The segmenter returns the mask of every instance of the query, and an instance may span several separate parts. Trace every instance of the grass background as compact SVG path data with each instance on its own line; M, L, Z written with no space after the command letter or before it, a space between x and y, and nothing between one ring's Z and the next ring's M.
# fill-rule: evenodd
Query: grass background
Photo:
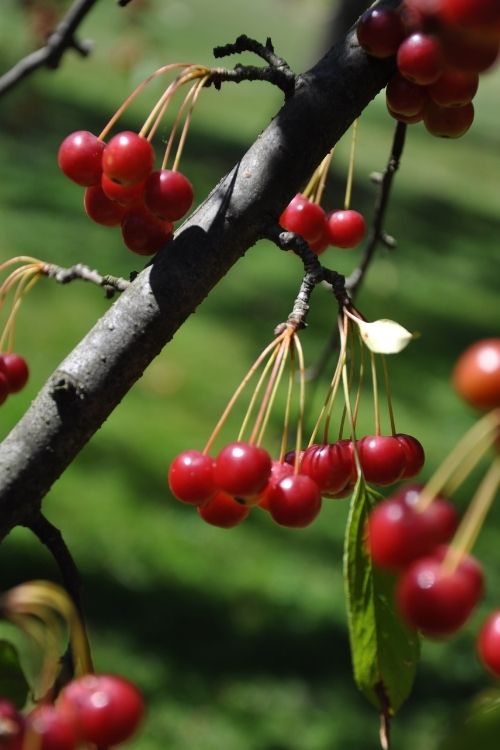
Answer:
M241 526L228 533L202 524L196 513L171 499L164 479L169 462L180 449L202 446L234 387L290 308L301 273L295 259L262 242L247 254L198 309L52 490L44 503L47 516L62 529L83 574L93 650L99 670L125 673L146 692L149 720L131 745L139 750L231 749L236 750L371 750L377 747L377 717L351 681L340 562L347 503L328 502L312 528L297 532L279 528L257 511ZM94 52L86 61L70 53L57 73L39 72L0 101L0 260L24 253L67 266L79 261L119 276L138 268L137 259L122 247L118 233L89 223L81 209L81 191L58 173L55 157L60 140L73 129L99 130L135 84L155 68L170 61L212 62L211 48L245 33L260 39L271 36L278 52L298 71L319 56L330 3L319 0L260 0L237 4L220 0L134 0L126 10L101 1L84 24L81 34L94 40ZM476 338L498 335L499 309L498 74L489 74L480 86L475 125L462 140L450 142L431 138L420 126L411 128L386 227L399 241L395 253L379 252L358 301L368 318L391 317L423 335L390 364L398 429L418 436L428 452L424 476L429 475L476 417L453 393L449 380L455 358ZM394 723L394 747L417 750L437 748L475 694L491 685L474 658L473 637L487 609L498 604L500 510L495 507L476 547L489 581L486 601L457 638L439 644L425 643L414 693ZM0 433L5 436L50 373L109 305L96 288L40 282L22 305L15 348L29 359L32 375L26 390L2 406ZM200 201L265 126L280 104L280 94L262 84L249 84L205 93L196 112L183 163ZM381 96L368 109L360 122L353 204L370 217L374 195L368 176L385 165L393 131ZM1 588L33 578L58 576L47 554L25 531L16 529L0 548ZM0 30L0 67L5 70L37 43L20 2L3 0ZM309 329L301 336L308 363L315 363L336 317L332 301L319 289L314 296ZM341 203L349 148L348 137L337 148L327 195L328 209ZM346 273L355 265L360 253L329 250L324 262ZM154 92L133 108L124 125L138 128L154 101ZM311 397L308 419L313 422L326 379ZM372 416L368 395L362 413L363 429L370 433ZM463 509L478 477L455 497Z

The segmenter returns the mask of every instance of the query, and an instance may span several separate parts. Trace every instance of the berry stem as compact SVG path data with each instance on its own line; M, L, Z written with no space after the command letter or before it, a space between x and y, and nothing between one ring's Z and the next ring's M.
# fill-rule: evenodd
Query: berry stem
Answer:
M281 342L273 366L269 379L256 419L254 426L249 439L250 446L255 443L260 430L266 415L268 406L275 391L275 384L279 382L283 372L284 361L288 353L290 342L290 337L293 333L292 329L287 328L284 338Z
M358 119L355 119L352 125L351 140L351 145L348 170L344 203L344 209L347 210L350 208L353 180L357 137Z
M0 289L0 309L3 304L4 297L17 282L17 285L9 314L2 333L0 337L0 351L12 351L14 345L15 325L16 317L24 295L27 294L34 285L41 277L41 267L40 263L34 263L20 268L11 273Z
M381 354L380 359L382 363L384 382L386 393L387 403L390 423L391 431L393 437L396 433L396 429L393 406L392 401L392 397L389 378L388 368L387 363L386 356Z
M371 350L370 355L371 370L373 391L374 409L375 435L379 436L381 433L380 414L379 403L378 390L377 373L375 355Z
M432 502L434 498L441 492L448 481L453 480L453 475L463 464L464 460L474 452L477 460L469 466L469 472L460 478L462 482L497 438L500 421L500 408L488 413L473 425L470 429L462 438L433 475L420 494L419 499L415 506L415 510L424 511ZM458 488L458 484L454 482L454 489Z
M246 430L254 409L256 401L261 391L263 385L268 375L270 370L274 363L280 348L278 345L271 354L264 368L255 387L242 423L240 429L237 439L238 442L242 441Z
M303 426L305 407L305 367L303 351L299 338L295 335L293 342L292 357L296 348L299 366L299 409L297 425L295 451L294 474L298 474L300 466L300 456L302 444Z
M286 331L275 338L263 351L255 361L235 391L215 427L204 448L203 453L208 454L212 446L229 415L237 400L246 386L253 376L263 361L272 350L280 345L285 335Z
M288 352L290 348L290 338L286 338L283 342L281 347L282 355L280 364L268 401L265 412L259 432L255 442L259 446L263 440L275 400L278 388L282 378L287 359Z
M179 141L172 169L175 172L178 168L187 136L195 106L199 96L209 77L207 74L190 90L193 91L192 98L188 113L186 117Z
M500 459L496 458L493 462L478 488L471 501L456 533L450 545L442 564L443 570L446 574L451 574L458 565L463 557L471 551L482 527L500 484Z
M363 472L357 448L356 433L356 428L351 408L348 376L345 358L342 369L342 378L344 393L345 408L350 425L353 452L358 478L363 476ZM347 327L347 318L344 317L344 325L345 326L339 325L339 329L341 341L341 347L346 347L346 332L344 327Z
M291 404L296 372L295 363L295 359L293 356L293 348L292 351L292 355L290 358L290 365L288 383L286 400L282 434L279 455L279 463L283 462L288 443L289 426L290 420Z

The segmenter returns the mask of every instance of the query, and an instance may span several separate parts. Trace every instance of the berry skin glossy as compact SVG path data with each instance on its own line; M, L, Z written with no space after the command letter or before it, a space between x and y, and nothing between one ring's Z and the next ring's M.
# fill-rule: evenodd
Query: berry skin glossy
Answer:
M366 481L379 485L390 485L402 477L406 464L405 451L395 436L365 436L358 443L358 451L361 464Z
M98 184L101 178L102 170L102 155L106 144L88 131L77 131L67 136L62 142L58 152L58 165L62 172L70 179L80 185L85 187Z
M346 249L352 248L359 244L365 235L366 227L364 217L358 211L350 210L337 210L329 213L326 218L330 243L334 246Z
M113 675L88 674L74 680L65 687L58 698L57 707L76 727L79 737L102 748L108 748L123 742L132 736L141 722L144 712L144 702L140 693L134 685L123 678Z
M496 610L489 615L483 624L477 638L477 650L480 661L487 670L497 678L500 678L500 610Z
M36 745L33 743L39 750L72 750L77 746L79 739L74 723L59 707L49 704L43 704L36 707L26 718L26 733L27 737L36 736Z
M268 507L271 515L276 522L283 526L295 528L302 528L311 524L320 511L322 502L319 487L311 478L304 474L293 474L284 478L270 490L268 497Z
M369 516L367 528L368 547L373 561L375 565L393 570L402 569L421 556L429 553L434 545L430 543L427 534L428 528L422 513L418 513L401 499L396 497L386 499L376 506Z
M152 213L159 217L173 222L182 218L190 209L194 198L193 189L189 180L181 172L166 170L151 172L145 183L144 199L146 205Z
M457 361L453 373L453 384L458 394L471 405L482 410L487 410L500 406L500 337L477 341L464 351Z
M462 107L441 107L430 100L424 110L423 120L426 128L432 135L445 138L458 138L464 135L469 129L474 119L474 108L471 102Z
M418 559L400 577L396 592L396 600L401 613L409 625L432 637L443 637L454 633L465 623L482 595L482 574L471 573L468 560L472 560L476 569L481 570L472 558L465 557L452 572L444 572L441 558L430 556Z
M136 206L127 210L123 217L121 224L122 238L127 248L136 254L148 256L157 252L168 242L172 239L173 233L173 226L170 222L162 221L150 213L145 207Z
M25 359L21 355L11 352L0 354L0 373L4 375L7 380L10 393L16 393L23 389L27 382L29 377L29 369Z
M491 29L491 25L500 25L500 6L497 0L441 0L439 12L442 19L447 23L460 25L465 27L469 26L487 29Z
M359 19L356 30L358 41L361 47L370 55L379 58L386 58L395 54L404 37L404 27L400 15L391 9L374 8L366 11Z
M422 445L417 439L410 435L399 433L394 436L402 447L405 455L405 468L401 476L402 479L412 478L418 474L422 468L425 462L425 453Z
M229 444L220 451L215 460L214 478L217 486L229 494L239 498L254 498L263 490L271 474L271 459L267 451L257 446L240 441Z
M419 85L428 85L434 83L443 72L444 64L443 54L438 39L433 36L418 32L406 38L399 48L397 55L397 64L400 74L412 82Z
M426 89L411 82L399 74L395 74L388 83L386 90L386 99L387 105L391 113L401 114L410 117L418 115L423 112L424 106L427 101L427 94Z
M318 205L312 202L301 194L297 194L285 209L279 218L279 222L282 227L288 231L299 234L308 242L314 242L318 240L322 237L324 232L325 214L324 210Z
M353 460L352 445L346 448L346 442L321 445L312 445L304 451L300 465L300 472L314 480L320 489L322 495L334 496L345 488L351 482L355 469Z
M105 147L102 156L102 169L109 179L123 185L131 185L143 181L152 171L155 155L152 147L148 140L131 131L125 131L114 136Z
M89 218L98 224L111 227L120 225L125 213L125 208L112 200L106 195L102 189L101 185L96 185L86 188L84 196L84 208Z
M231 528L242 522L249 514L250 508L244 504L236 501L234 497L223 491L219 490L209 501L197 508L198 513L203 520L209 524L222 528Z
M101 186L104 193L108 198L121 206L128 207L136 205L142 205L144 202L144 196L145 180L135 184L126 186L118 184L107 177L104 173L101 179Z
M286 476L293 474L293 465L285 462L272 461L271 472L267 483L262 491L257 495L257 505L264 510L269 510L268 499L269 501L269 494L272 489L276 485Z
M218 489L214 478L214 461L212 457L195 450L189 450L181 453L175 458L169 468L168 479L169 486L175 497L183 502L194 505L199 505L205 503L215 494Z
M22 750L23 746L24 731L25 721L23 716L17 711L12 703L4 699L0 699L0 746L1 750Z
M444 107L462 107L471 102L477 92L479 81L479 77L477 73L472 73L456 70L451 68L445 70L438 80L427 89L428 94L433 101L438 105Z

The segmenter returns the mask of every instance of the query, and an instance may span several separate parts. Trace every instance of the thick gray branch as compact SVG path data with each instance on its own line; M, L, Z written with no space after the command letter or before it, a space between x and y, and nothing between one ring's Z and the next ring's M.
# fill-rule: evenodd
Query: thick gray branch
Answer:
M54 482L125 395L147 366L232 265L260 238L264 236L284 207L307 180L319 162L386 82L391 72L391 63L368 58L358 47L351 33L344 42L334 48L312 69L297 79L295 92L265 131L180 230L177 236L134 281L55 371L27 412L0 447L0 538L18 523L26 523Z

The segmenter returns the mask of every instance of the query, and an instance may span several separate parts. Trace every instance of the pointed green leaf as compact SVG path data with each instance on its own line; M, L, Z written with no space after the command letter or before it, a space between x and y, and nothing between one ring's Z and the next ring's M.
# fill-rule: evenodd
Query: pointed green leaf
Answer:
M19 710L25 705L29 689L29 686L21 667L17 650L11 643L5 640L0 640L0 696L11 701Z
M373 566L366 548L365 530L368 513L375 503L377 495L359 480L352 498L346 534L344 557L344 571L350 640L355 681L365 696L385 715L394 714L408 696L412 687L419 655L419 637L404 625L393 604L394 577Z

